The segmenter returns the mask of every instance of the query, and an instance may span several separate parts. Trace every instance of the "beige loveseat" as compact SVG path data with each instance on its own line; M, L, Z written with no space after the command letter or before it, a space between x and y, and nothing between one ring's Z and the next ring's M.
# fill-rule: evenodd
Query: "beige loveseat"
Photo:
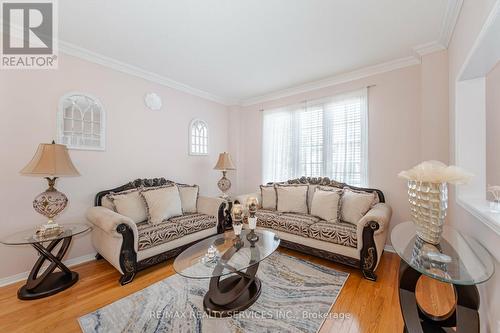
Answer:
M170 218L162 223L152 224L147 221L137 223L130 217L119 214L109 199L108 194L121 192L141 188L154 188L174 183L163 178L139 179L113 189L100 192L95 196L95 206L87 210L87 218L94 227L92 231L92 242L98 253L96 257L105 259L121 273L120 283L124 285L132 281L138 271L177 255L183 250L195 242L223 231L221 224L224 217L225 201L217 198L197 196L194 211Z
M390 206L385 203L384 195L380 190L355 187L333 181L327 178L301 178L277 184L304 184L308 185L307 196L307 204L308 210L306 214L288 212L277 209L259 209L256 214L258 228L269 229L276 233L281 239L281 246L328 259L334 261L360 268L365 278L371 280L376 280L375 270L383 252L392 213ZM339 189L339 194L345 189L361 193L370 193L374 194L374 200L361 218L353 223L342 221L342 200L339 201L339 216L333 221L326 221L311 214L311 205L315 191L320 186L325 186L334 190ZM261 191L255 193L237 196L234 201L244 204L249 196L256 196L262 204Z

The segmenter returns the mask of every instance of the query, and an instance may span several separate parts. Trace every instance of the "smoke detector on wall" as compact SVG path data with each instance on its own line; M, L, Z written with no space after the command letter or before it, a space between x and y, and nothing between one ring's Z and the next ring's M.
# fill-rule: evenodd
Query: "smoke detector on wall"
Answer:
M148 108L155 111L160 110L162 106L162 102L161 98L158 94L154 93L147 93L144 98L145 103Z

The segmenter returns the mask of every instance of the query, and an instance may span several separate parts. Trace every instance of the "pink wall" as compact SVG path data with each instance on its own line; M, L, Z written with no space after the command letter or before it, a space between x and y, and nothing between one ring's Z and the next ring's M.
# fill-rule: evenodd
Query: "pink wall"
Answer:
M70 154L82 177L58 179L57 187L69 196L70 204L61 216L60 221L85 222L84 212L92 204L94 195L100 190L114 187L139 177L164 177L188 183L198 183L203 194L217 194L216 182L221 175L212 169L220 152L228 149L228 111L226 106L212 102L69 56L61 55L58 70L2 71L0 75L0 107L2 118L0 125L0 202L2 214L0 237L22 229L31 228L44 221L44 217L35 213L32 207L33 197L48 187L43 179L19 176L19 172L32 157L39 143L52 141L56 133L56 115L59 98L66 93L72 91L87 92L101 100L107 115L107 146L105 152L71 150ZM29 270L36 258L35 251L28 246L9 247L0 245L0 278ZM188 156L188 124L195 117L207 120L210 131L209 157ZM75 239L66 259L93 253L89 235ZM162 97L164 105L162 111L151 111L144 106L143 98L146 92L156 92Z
M449 147L448 143L449 133L448 126L449 120L447 111L449 107L448 94L448 56L447 51L443 51L430 54L422 58L421 75L421 160L440 160L445 163L448 163Z
M465 233L479 240L497 260L496 267L496 273L491 280L479 286L481 297L480 315L481 319L481 332L500 332L500 272L500 263L500 253L498 245L500 241L500 236L494 232L479 220L470 214L456 203L453 188L451 188L450 192L448 221ZM455 152L454 148L455 142L455 110L456 84L459 73L479 33L492 9L495 0L465 0L454 33L452 40L448 49L449 61L449 101L450 111L449 115L450 121L450 162L455 162Z
M500 144L500 61L486 78L486 170L486 185L500 185L500 152L499 148ZM493 199L490 196L489 199Z
M238 162L237 179L240 193L256 191L262 180L261 154L262 140L262 112L258 111L295 103L305 100L329 96L371 85L376 85L369 88L369 186L381 189L385 193L387 201L394 209L391 227L401 222L409 220L409 214L405 181L397 177L398 173L419 163L424 157L448 161L448 134L446 130L448 122L447 112L448 108L447 95L447 56L445 51L424 57L422 65L417 65L334 86L238 109L238 117L233 116L231 127L238 128L240 141L238 153Z

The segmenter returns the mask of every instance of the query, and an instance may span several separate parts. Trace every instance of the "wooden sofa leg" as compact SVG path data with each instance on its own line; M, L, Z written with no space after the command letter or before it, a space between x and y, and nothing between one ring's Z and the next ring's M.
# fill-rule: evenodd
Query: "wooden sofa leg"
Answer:
M125 224L121 224L117 226L117 232L122 235L123 239L120 251L120 258L119 258L121 270L125 273L120 277L119 281L121 285L129 284L134 278L137 271L137 255L134 248L134 237L133 232L130 227Z
M378 260L378 256L376 248L374 239L374 235L375 231L379 229L379 225L376 221L371 221L364 227L362 236L363 240L363 246L361 250L360 257L360 266L362 272L365 279L372 281L376 281L377 277L374 271Z
M122 286L127 284L133 281L134 278L136 273L135 272L132 272L124 274L120 277L119 281Z
M374 272L373 270L362 270L363 276L366 279L371 281L375 281L377 280L377 276Z

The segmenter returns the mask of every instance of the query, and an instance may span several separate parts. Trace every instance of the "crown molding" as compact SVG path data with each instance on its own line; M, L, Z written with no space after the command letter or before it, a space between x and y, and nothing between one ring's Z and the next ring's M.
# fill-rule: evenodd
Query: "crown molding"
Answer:
M427 43L415 46L413 49L416 54L420 57L436 52L442 51L447 49L442 44L436 41L428 43Z
M420 59L414 56L410 56L370 66L349 72L333 76L316 81L310 82L297 86L281 90L271 93L247 99L241 101L240 106L248 106L268 101L282 98L323 88L340 84L395 70L411 66L417 65L421 63Z
M398 69L419 64L421 63L421 57L429 54L447 49L453 34L463 4L463 0L448 0L445 14L441 29L439 39L435 41L415 46L413 50L416 55L408 57L394 60L326 78L321 80L310 82L297 86L242 100L238 100L222 97L187 85L149 71L91 51L70 43L59 40L59 51L66 54L122 72L131 75L205 99L228 106L236 105L241 106L247 106L310 91L327 87Z
M120 61L91 51L89 50L61 40L59 40L59 51L66 54L94 63L107 67L120 72L134 76L174 89L208 100L225 105L233 105L237 103L237 101L215 95L205 91L198 89L143 69Z
M444 18L442 24L439 38L435 41L415 46L413 49L416 54L420 57L436 52L442 51L447 49L451 40L463 4L463 0L448 0Z
M442 24L440 36L437 42L441 45L446 49L447 49L451 40L463 4L463 0L448 0L444 19Z

